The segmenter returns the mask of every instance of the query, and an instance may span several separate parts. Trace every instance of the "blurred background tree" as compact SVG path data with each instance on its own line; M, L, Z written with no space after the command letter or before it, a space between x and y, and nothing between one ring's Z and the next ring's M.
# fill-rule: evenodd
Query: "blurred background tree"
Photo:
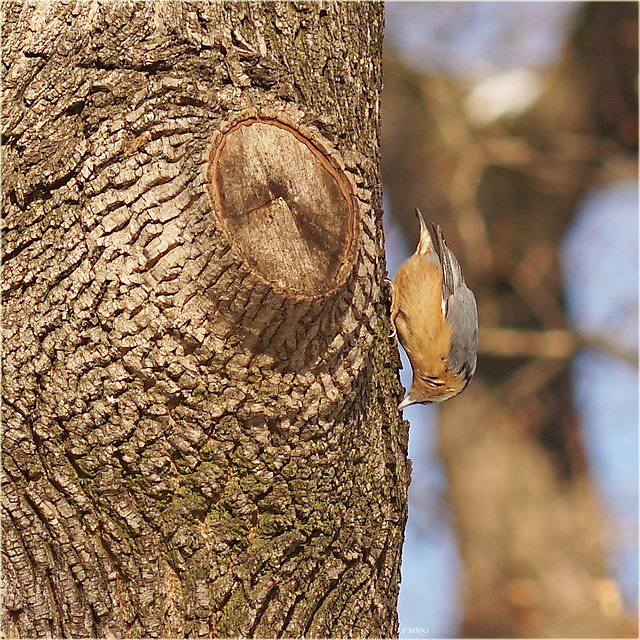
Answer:
M405 414L412 424L410 450L414 468L400 602L400 630L403 637L637 637L638 539L638 166L637 162L638 4L623 2L580 3L424 2L387 4L387 18L382 153L390 274L414 247L418 235L412 208L419 206L427 219L440 224L478 298L481 331L478 374L465 394L437 408L411 407Z

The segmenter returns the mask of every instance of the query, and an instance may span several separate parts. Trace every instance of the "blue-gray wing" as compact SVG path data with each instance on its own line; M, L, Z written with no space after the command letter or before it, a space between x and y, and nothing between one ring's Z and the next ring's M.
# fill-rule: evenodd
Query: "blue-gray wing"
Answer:
M463 373L468 382L473 376L476 371L478 335L478 317L476 299L471 291L463 281L448 301L446 319L452 329L451 350L446 366L451 370Z
M464 284L464 279L460 265L452 251L448 247L444 239L441 228L435 225L430 225L429 229L435 250L441 263L443 271L443 299L446 301L453 295L460 286Z
M478 316L475 296L465 283L460 265L452 251L447 246L440 227L432 224L429 229L433 242L435 250L440 260L443 271L442 298L444 302L445 317L452 330L452 341L451 350L447 363L448 369L464 374L468 383L475 373L477 358L478 328Z

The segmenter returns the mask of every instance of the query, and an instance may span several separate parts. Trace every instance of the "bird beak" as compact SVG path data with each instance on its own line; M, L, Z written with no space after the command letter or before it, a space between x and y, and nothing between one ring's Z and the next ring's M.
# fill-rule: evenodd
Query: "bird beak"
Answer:
M410 399L410 396L408 396L402 400L398 407L398 410L401 411L407 407L415 403L414 402L414 401Z

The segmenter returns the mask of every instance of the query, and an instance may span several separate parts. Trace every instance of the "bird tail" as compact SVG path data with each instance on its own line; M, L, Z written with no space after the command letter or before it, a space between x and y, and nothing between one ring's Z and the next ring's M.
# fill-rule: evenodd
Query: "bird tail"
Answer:
M432 224L429 229L435 250L440 260L443 271L443 292L445 300L452 296L456 291L464 282L464 278L460 264L453 253L446 244L440 227Z
M434 250L434 245L431 233L419 209L416 207L415 212L420 224L420 235L418 245L416 252L418 254L428 254Z

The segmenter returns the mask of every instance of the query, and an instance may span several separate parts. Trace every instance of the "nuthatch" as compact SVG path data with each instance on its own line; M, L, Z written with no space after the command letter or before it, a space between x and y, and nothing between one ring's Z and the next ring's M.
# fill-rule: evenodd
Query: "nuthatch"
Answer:
M466 284L459 263L445 242L439 226L427 227L420 211L415 209L420 223L420 236L416 252L399 267L392 284L391 320L400 341L407 353L413 369L413 381L408 395L399 405L400 411L413 403L427 403L443 401L463 391L475 373L477 357L478 321L476 299Z

